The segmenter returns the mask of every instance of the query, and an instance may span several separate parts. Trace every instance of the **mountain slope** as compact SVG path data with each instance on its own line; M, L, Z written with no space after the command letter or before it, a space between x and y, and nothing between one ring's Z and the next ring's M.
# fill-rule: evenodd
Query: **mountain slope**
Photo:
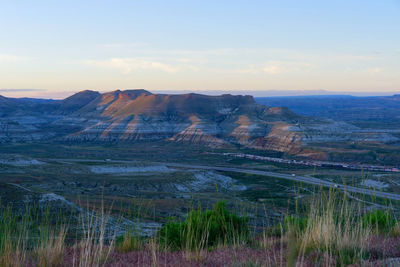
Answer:
M96 98L100 95L100 93L95 91L86 90L77 93L61 101L55 113L60 114L66 114L64 115L70 114L80 109L85 106Z
M277 97L261 97L255 99L258 103L273 106L284 106L289 108L298 114L306 116L311 116L319 118L325 118L335 120L339 120L362 125L368 127L369 125L374 126L380 123L384 126L393 125L393 128L398 128L400 124L400 95L395 95L391 96L374 96L366 97L344 96L309 96Z
M72 124L74 120L84 126L82 130L68 135L63 140L74 141L105 141L120 142L150 140L166 140L172 142L192 143L213 146L219 146L229 144L258 148L272 148L272 150L287 151L293 150L293 146L299 147L300 136L294 132L289 142L286 136L282 145L279 134L273 138L269 136L271 129L284 131L289 129L288 125L305 119L285 109L270 108L257 104L251 96L235 96L231 95L211 96L196 94L168 95L160 94L152 94L143 90L130 90L126 91L116 91L100 95L81 109L77 111L63 121ZM267 143L275 142L273 146L259 146L260 142L268 142L264 140L271 140ZM253 141L260 139L257 143Z
M252 96L230 95L211 96L196 94L182 94L178 95L156 94L141 89L137 90L115 91L102 94L92 91L83 91L61 101L33 101L0 97L0 142L52 142L101 142L126 143L156 140L188 144L195 144L215 147L228 146L289 153L313 155L308 145L330 142L355 142L359 141L380 142L398 142L397 137L384 133L365 133L353 125L327 120L321 120L299 116L287 108L269 107L256 103Z

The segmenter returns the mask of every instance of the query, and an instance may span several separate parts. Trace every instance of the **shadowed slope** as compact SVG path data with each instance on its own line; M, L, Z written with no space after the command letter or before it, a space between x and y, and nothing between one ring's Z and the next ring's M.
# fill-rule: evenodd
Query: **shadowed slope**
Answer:
M86 105L92 101L97 97L101 94L100 93L95 91L86 90L77 93L63 100L62 101L57 111L58 114L69 114L78 110Z

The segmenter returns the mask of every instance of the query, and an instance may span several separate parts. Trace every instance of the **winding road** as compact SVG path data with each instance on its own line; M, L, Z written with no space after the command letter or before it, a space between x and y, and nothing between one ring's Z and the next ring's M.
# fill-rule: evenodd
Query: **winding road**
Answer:
M243 173L274 177L284 179L301 182L309 184L327 187L335 187L345 192L351 192L383 198L400 201L400 195L396 194L377 191L370 189L361 188L350 186L337 184L327 181L312 177L298 176L294 176L290 174L286 174L266 171L247 169L227 167L218 167L198 165L193 165L173 163L161 163L170 167L188 168L210 170L232 172Z
M155 164L161 164L170 167L181 168L196 169L209 170L241 173L258 175L284 179L288 180L301 182L313 185L321 186L326 187L334 187L341 190L345 192L350 192L362 194L377 197L384 198L392 200L400 201L400 195L398 194L384 192L371 189L361 188L356 187L352 186L347 186L342 185L316 178L312 177L300 176L288 174L273 172L259 170L247 169L231 167L209 166L205 165L197 165L176 163L156 162L152 162ZM103 161L105 160L95 160L73 159L53 159L56 161L69 162L77 162L81 161L88 162L116 163L132 163L138 161L111 160Z

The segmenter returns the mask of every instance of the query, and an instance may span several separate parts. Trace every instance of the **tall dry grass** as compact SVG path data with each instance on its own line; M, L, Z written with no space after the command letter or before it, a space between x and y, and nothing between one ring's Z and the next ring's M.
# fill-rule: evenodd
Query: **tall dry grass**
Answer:
M13 211L8 207L6 208L1 208L0 213L0 266L22 266L25 261L27 257L27 253L29 237L29 233L28 229L29 225L29 215L22 216L21 220Z
M38 266L48 267L55 266L59 266L62 264L65 252L65 245L66 231L65 227L63 227L57 231L50 229L45 229L50 231L41 237L37 245L33 250L33 254L35 259Z
M66 225L50 223L48 215L38 216L34 208L23 214L17 215L9 208L0 208L0 266L23 266L27 261L40 266L58 266L66 262L75 267L91 267L109 265L111 252L128 253L133 250L144 250L149 251L151 266L167 265L164 256L172 249L178 250L184 260L197 263L206 261L213 251L228 250L233 258L238 258L237 266L305 266L310 262L318 266L344 266L348 264L361 264L367 259L369 242L372 236L382 229L391 234L399 231L398 223L381 224L392 220L389 215L378 213L362 217L366 204L351 198L334 188L327 190L319 190L310 201L306 213L289 216L275 228L275 235L271 235L270 229L266 229L261 233L250 234L247 228L247 220L227 211L224 204L218 204L211 210L196 208L189 210L189 214L183 222L173 222L153 237L145 239L136 231L126 232L120 243L116 244L117 237L107 224L111 209L106 212L103 202L100 209L89 208L83 209L79 216L79 225L74 226L78 232L72 242L66 243L72 229ZM255 260L243 263L239 249L262 250L271 257L261 262ZM71 259L65 260L66 250L72 251ZM144 263L149 261L143 258Z
M345 194L341 194L336 190L332 188L326 193L323 192L316 195L312 200L306 216L302 219L296 218L286 221L286 230L282 237L286 239L288 244L286 254L288 263L293 266L294 262L299 261L301 266L308 259L312 258L314 262L324 266L338 265L342 266L359 262L365 259L368 248L368 243L373 233L371 225L363 223L361 216L363 213L363 207L361 203L349 201Z
M104 211L104 205L99 212L95 210L89 211L82 210L79 216L79 225L73 225L76 237L67 244L73 249L72 259L63 260L66 254L67 240L67 235L72 238L73 233L66 224L60 224L66 222L61 218L54 214L50 214L47 209L43 209L28 207L22 211L14 211L9 207L0 207L0 267L18 267L27 265L44 267L59 266L65 264L65 262L71 262L72 266L83 267L103 266L107 261L109 255L114 248L115 234L109 233L111 236L106 236L107 229L106 222L109 214Z
M74 253L72 262L74 267L92 267L103 266L107 261L110 254L114 249L116 235L114 230L114 232L107 229L107 219L110 218L112 207L110 207L108 211L105 210L103 198L101 204L100 211L97 211L93 208L91 212L82 212L79 220L81 224L80 229L84 230L82 238L77 239L73 249ZM89 204L87 209L90 210Z

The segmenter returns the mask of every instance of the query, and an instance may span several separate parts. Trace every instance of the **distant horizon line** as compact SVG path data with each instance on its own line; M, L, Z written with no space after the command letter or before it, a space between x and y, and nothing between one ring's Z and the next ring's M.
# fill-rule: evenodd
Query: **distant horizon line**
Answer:
M85 90L94 91L101 93L105 93L119 90L123 91L128 90L145 90L155 94L182 94L195 93L213 95L231 94L236 95L251 95L254 97L286 97L317 96L338 96L342 95L347 96L361 97L386 96L390 96L400 94L400 90L396 91L387 91L383 92L375 91L363 91L359 92L351 91L316 90L309 89L303 90L208 90L204 89L192 90L174 90L162 89L150 90L143 88L132 88L108 90L96 90L90 89L58 91L43 89L20 89L2 88L0 91L0 95L10 98L27 98L50 99L64 99L77 93ZM22 95L25 91L26 95Z

